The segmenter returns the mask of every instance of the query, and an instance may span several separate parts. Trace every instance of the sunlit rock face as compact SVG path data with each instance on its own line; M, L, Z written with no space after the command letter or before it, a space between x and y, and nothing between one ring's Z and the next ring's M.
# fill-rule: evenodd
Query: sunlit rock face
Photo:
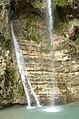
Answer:
M45 105L46 105L53 101L53 97L51 96L53 91L53 79L51 82L51 72L52 74L50 63L51 62L50 53L49 54L46 45L46 38L47 40L46 31L47 29L46 24L44 19L39 16L40 15L32 11L34 6L32 6L28 16L28 12L22 12L25 14L21 14L15 21L15 34L17 34L17 37L20 37L20 39L18 39L22 48L21 51L22 52L26 62L26 69L28 73L30 76L31 82L33 86L35 92L39 98L41 103ZM79 78L78 65L78 45L74 39L78 32L75 32L75 26L78 27L78 20L73 18L72 21L69 22L69 27L68 27L65 32L65 26L62 32L62 34L58 34L56 31L52 36L54 38L55 54L55 65L56 75L55 73L57 83L56 86L55 104L64 104L73 102L79 99L78 92L79 94L79 81L78 76ZM28 1L27 4L28 2L30 6L30 4ZM24 11L26 10L24 9L23 9ZM74 34L73 36L71 35ZM20 19L20 23L19 21ZM19 25L19 29L18 27ZM44 85L44 89L43 87Z

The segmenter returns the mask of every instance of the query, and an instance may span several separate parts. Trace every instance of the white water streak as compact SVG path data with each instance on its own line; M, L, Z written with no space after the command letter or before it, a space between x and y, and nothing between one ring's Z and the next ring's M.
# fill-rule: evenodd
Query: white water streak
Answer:
M51 46L52 44L52 36L53 24L53 20L52 11L51 4L51 0L47 0L47 18L48 26L49 38L49 42Z
M23 85L27 99L28 103L28 107L31 107L31 103L30 105L31 101L30 103L30 98L27 87L26 82L26 78L24 73L25 67L25 65L23 57L21 53L20 52L20 48L18 42L17 43L16 38L14 34L13 27L13 21L11 24L11 29L12 37L14 45L16 56L16 58L19 70L21 77ZM34 91L30 82L28 78L27 77L27 81L31 90L34 97L36 101L38 108L40 105L40 104Z
M54 49L54 39L52 37L53 33L52 29L53 31L53 17L52 8L52 4L51 0L47 0L47 16L48 30L48 34L49 32L48 37L48 41L50 49L51 57L51 65L52 73L51 78L53 82L53 95L52 95L54 100L53 100L52 104L53 103L54 106L55 102L55 97L56 91L55 90L56 86L55 73L55 63L54 59L55 61L54 56L54 52L55 54Z
M25 79L26 81L26 78L24 74L24 63L23 65L24 60L20 53L20 49L17 41L16 42L16 38L14 34L13 27L13 23L11 23L11 29L12 37L14 45L14 46L16 57L17 62L19 70L21 77L21 78L23 85L26 96L28 103L29 108L31 106L30 103L30 98L27 87L26 83Z
M41 106L39 102L35 93L29 80L27 80L30 88L35 99L38 107L42 107Z

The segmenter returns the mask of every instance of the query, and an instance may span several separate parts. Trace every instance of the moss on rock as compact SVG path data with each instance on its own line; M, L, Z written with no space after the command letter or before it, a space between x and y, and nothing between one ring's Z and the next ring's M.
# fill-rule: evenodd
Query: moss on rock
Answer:
M0 47L1 47L6 50L10 49L9 48L10 39L5 38L5 37L1 32L0 34Z
M33 14L30 14L30 15L27 19L25 28L22 30L27 32L24 32L25 39L29 40L33 40L33 41L38 43L39 42L38 39L38 34L36 32L36 24L35 20L36 22L36 18Z
M67 7L65 6L69 5L69 0L56 0L55 3L57 5L63 7Z
M39 1L41 0L36 1L38 0L33 0L31 4L32 4L34 8L39 8L37 9L43 10L45 7L45 2L43 0Z

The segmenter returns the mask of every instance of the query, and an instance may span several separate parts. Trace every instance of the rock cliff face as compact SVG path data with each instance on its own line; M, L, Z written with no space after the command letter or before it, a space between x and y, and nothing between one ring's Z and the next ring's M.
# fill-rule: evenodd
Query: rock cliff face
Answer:
M14 103L22 103L26 102L24 100L24 95L23 95L24 93L21 81L19 78L18 69L17 71L16 65L16 61L15 64L12 60L14 59L14 61L15 59L11 57L15 57L12 55L11 46L11 41L10 30L10 26L9 22L10 24L9 17L9 12L8 10L9 6L7 2L8 1L3 1L5 0L1 1L0 2L0 108L4 106L13 104ZM21 92L20 91L21 89ZM21 94L21 97L20 95Z
M54 34L53 32L52 36L54 40L55 54L55 80L57 81L53 81L52 77L52 73L53 67L52 69L51 62L52 60L50 51L47 45L48 40L47 35L47 28L44 14L45 8L45 4L40 0L39 1L35 0L15 0L16 2L15 9L17 10L15 11L14 30L15 34L21 47L21 51L24 57L26 64L26 68L25 73L26 77L29 77L34 90L38 97L41 103L41 104L45 105L50 104L53 100L54 98L52 92L54 93L54 89L53 88L55 82L55 103L58 104L65 104L73 102L79 100L79 34L78 36L79 28L79 22L78 18L79 12L78 10L79 4L77 0L75 1L73 0L72 3L66 1L67 4L64 4L65 0L60 4L60 0L56 0L56 7L54 7L56 15L55 14L56 25L54 29ZM25 101L25 96L20 77L16 66L15 55L10 51L11 47L11 42L10 44L11 38L10 33L9 16L8 12L9 12L9 5L10 4L5 1L0 1L0 27L0 73L0 106L4 106L10 104L23 104L28 101ZM32 95L32 93L29 88L29 90L31 98L31 103L34 103ZM70 8L71 9L75 12L71 13ZM61 10L63 14L57 11ZM70 12L66 12L67 8ZM65 18L63 18L64 13Z

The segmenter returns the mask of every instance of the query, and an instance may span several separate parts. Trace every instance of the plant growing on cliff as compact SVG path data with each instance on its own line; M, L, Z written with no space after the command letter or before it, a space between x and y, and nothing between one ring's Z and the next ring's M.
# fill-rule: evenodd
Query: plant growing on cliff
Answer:
M9 44L10 40L5 38L3 34L0 32L0 47L1 47L6 50L9 48Z
M12 86L13 84L14 86L14 81L13 81L15 78L15 70L7 65L6 67L5 74L5 86L8 86L11 81Z
M38 42L39 37L38 39L39 36L36 29L36 21L37 17L36 17L32 14L30 14L30 17L29 15L26 21L26 25L24 29L23 27L23 32L25 39L34 41L34 42L38 43L39 41Z
M33 0L32 2L32 6L33 4L34 8L37 8L41 10L45 8L45 2L42 0L40 0L36 1L38 0Z
M57 5L63 7L67 7L65 6L69 5L69 0L56 0L55 3Z

